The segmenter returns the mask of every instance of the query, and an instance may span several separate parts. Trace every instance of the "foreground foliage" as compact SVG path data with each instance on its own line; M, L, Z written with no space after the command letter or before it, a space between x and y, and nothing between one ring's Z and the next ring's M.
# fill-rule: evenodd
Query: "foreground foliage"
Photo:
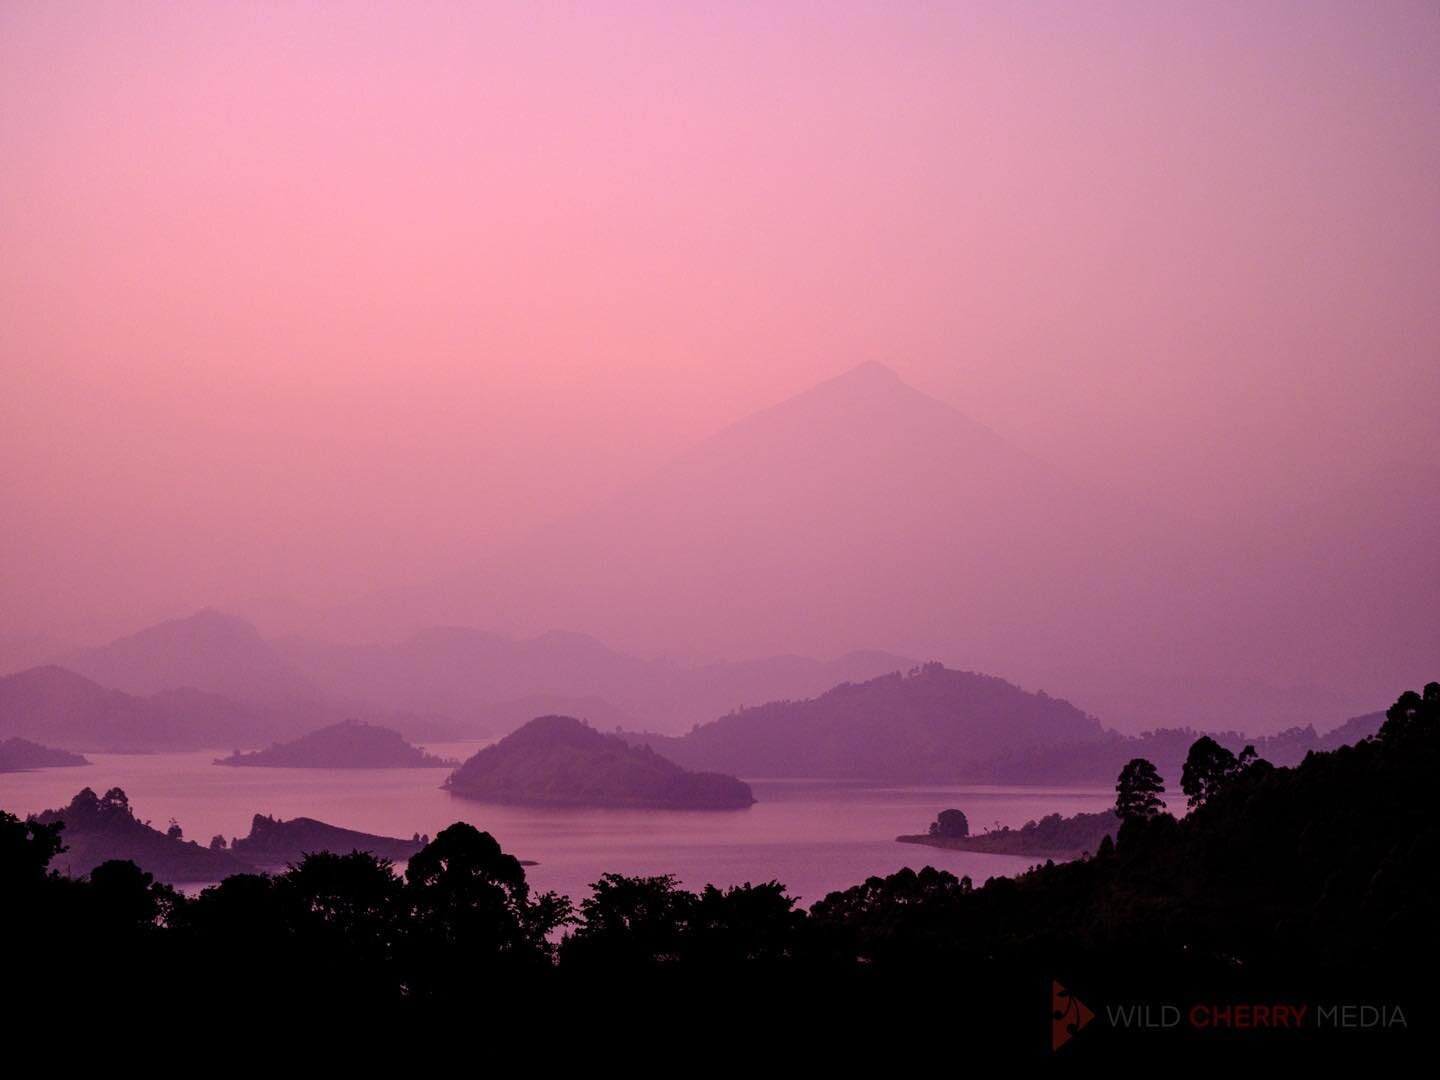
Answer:
M59 994L78 979L124 979L134 992L165 1000L178 992L215 1002L259 996L270 1005L355 1005L521 1001L560 987L639 987L652 1008L677 1007L667 988L722 995L743 986L746 1001L838 999L914 1005L916 989L940 983L983 1024L1019 1024L1006 1004L1062 976L1097 996L1130 988L1201 988L1408 986L1403 973L1423 975L1440 955L1439 835L1428 786L1440 767L1440 684L1398 700L1379 736L1281 769L1258 762L1210 769L1194 811L1178 819L1146 802L1094 856L974 885L931 867L873 878L803 909L775 882L690 892L670 877L605 876L578 908L557 894L532 894L520 863L487 834L461 823L446 829L409 860L403 871L370 854L312 854L279 875L238 874L188 900L130 862L107 862L79 881L49 869L64 841L63 825L0 815L0 887L9 986Z

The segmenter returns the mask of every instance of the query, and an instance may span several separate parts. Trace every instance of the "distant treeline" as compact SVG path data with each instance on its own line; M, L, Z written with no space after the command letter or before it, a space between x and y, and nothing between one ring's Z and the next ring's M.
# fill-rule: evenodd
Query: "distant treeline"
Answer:
M832 1021L860 1007L902 1011L989 1039L1013 1039L1016 1053L1044 1044L1051 981L1060 980L1093 1007L1108 1000L1258 994L1384 996L1411 1008L1440 953L1436 863L1440 842L1430 791L1440 763L1440 683L1397 700L1377 737L1281 768L1201 739L1191 747L1181 784L1193 809L1180 819L1158 808L1154 794L1162 782L1147 762L1131 762L1120 785L1121 828L1092 856L977 885L931 867L868 880L803 908L776 882L689 891L670 877L605 875L581 904L529 889L522 865L490 836L463 823L446 828L409 860L403 871L370 854L312 854L280 875L238 874L188 899L130 862L107 862L79 881L49 869L65 840L61 824L0 817L0 868L8 987L60 1002L78 984L120 985L151 1002L264 1003L265 1010L384 1006L395 1013L452 1003L556 1024L588 1008L658 1016L726 1005L778 1025L777 1006L830 1009ZM1098 1025L1087 1040L1098 1047L1126 1033Z

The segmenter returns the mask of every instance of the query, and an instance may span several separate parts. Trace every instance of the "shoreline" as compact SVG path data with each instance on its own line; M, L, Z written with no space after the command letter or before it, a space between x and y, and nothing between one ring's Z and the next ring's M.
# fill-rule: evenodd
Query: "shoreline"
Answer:
M1061 861L1069 861L1080 857L1087 852L1082 849L1037 848L1019 842L1017 837L1002 837L998 834L981 834L971 837L938 837L927 834L897 835L896 842L954 850L961 850L979 853L1031 857Z

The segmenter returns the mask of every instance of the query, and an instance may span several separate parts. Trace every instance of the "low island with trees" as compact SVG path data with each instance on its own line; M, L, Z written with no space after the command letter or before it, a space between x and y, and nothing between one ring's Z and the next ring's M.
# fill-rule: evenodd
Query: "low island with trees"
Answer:
M215 760L218 765L296 768L453 768L458 762L429 754L411 744L397 731L352 719L317 730L290 742L278 743L259 751L244 753L238 750L228 757Z

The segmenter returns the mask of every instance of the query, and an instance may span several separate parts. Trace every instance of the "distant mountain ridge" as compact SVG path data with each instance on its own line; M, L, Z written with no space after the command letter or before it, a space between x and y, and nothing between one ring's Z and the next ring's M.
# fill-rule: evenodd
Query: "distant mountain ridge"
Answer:
M167 620L101 646L82 649L60 658L63 666L108 687L144 696L187 687L241 701L275 704L316 699L320 695L312 682L282 658L248 621L208 608L185 618Z
M166 690L145 697L102 686L73 671L50 664L0 678L0 738L21 737L73 751L132 753L259 746L276 739L294 738L333 717L337 707L317 701L270 705L236 700L189 688Z
M859 366L707 436L622 493L575 511L469 571L424 588L395 591L346 612L354 621L400 628L485 621L530 633L552 626L573 626L637 656L669 651L736 657L795 652L827 656L875 646L1063 690L1121 730L1213 725L1275 730L1321 716L1357 715L1393 685L1419 678L1440 642L1419 598L1440 589L1440 564L1426 547L1440 517L1440 483L1433 468L1396 468L1307 507L1263 509L1247 522L1196 524L1147 501L1118 494L1028 454L953 407L908 385L882 364ZM709 703L721 708L820 692L812 688ZM653 729L676 730L627 700L613 702Z
M619 651L586 634L553 631L522 640L464 626L429 627L391 646L362 646L296 641L279 643L285 657L331 697L366 701L377 707L432 711L456 718L458 723L481 722L501 731L545 712L574 713L602 726L639 725L676 733L748 703L819 693L839 682L867 678L914 664L905 658L877 651L857 651L828 661L785 655L753 660L687 666L668 660L642 659Z
M910 671L837 687L810 700L774 702L737 711L676 738L628 731L622 735L634 745L647 745L686 767L719 770L750 778L876 779L903 782L1077 783L1111 785L1129 759L1144 756L1158 765L1173 790L1178 789L1180 767L1191 744L1204 732L1189 728L1161 729L1135 737L1114 732L1066 701L1027 691L996 677L955 671L933 662ZM1212 736L1235 752L1252 743L1260 755L1276 765L1295 765L1311 750L1329 750L1374 735L1384 717L1367 713L1321 735L1313 726L1292 728L1271 736L1249 737L1231 730L1214 730Z
M466 627L433 627L388 647L293 641L269 642L247 621L209 610L158 625L70 657L85 670L51 664L0 678L0 733L54 740L71 749L136 751L224 746L251 747L301 734L327 719L364 715L424 739L489 736L511 730L539 714L575 714L601 727L680 731L744 704L819 693L832 685L910 666L908 659L876 651L855 652L826 662L795 655L688 666L667 660L646 660L621 653L586 635L556 631L521 640ZM232 695L209 688L224 686L244 692Z
M832 656L881 644L900 654L963 660L968 667L1012 672L1083 694L1080 681L1101 671L1099 660L1135 668L1135 657L1099 640L1096 627L1134 627L1139 642L1152 649L1181 612L1172 593L1176 567L1222 560L1189 541L1187 530L1153 508L1097 490L1018 448L949 405L910 386L884 365L869 362L705 437L629 490L538 532L511 552L416 599L428 622L466 622L481 610L497 623L521 627L574 626L630 652L655 652L681 642L692 652L749 657L796 651ZM757 704L753 696L729 704Z

